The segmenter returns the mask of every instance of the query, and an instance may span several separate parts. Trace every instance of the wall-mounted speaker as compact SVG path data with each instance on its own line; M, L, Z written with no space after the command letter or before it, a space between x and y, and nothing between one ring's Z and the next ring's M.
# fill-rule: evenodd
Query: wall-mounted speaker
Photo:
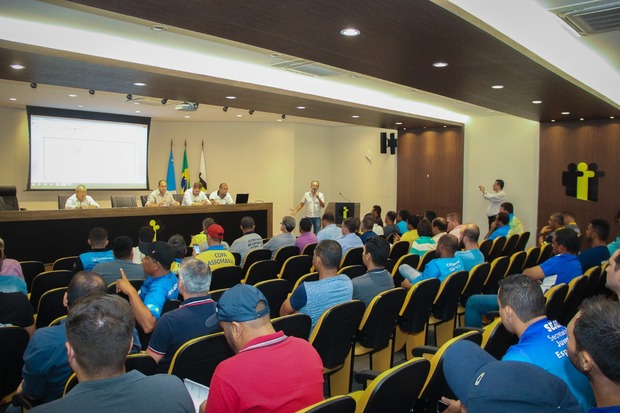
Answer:
M387 152L388 141L387 138L387 133L385 132L381 132L380 135L380 153L382 154L386 154Z

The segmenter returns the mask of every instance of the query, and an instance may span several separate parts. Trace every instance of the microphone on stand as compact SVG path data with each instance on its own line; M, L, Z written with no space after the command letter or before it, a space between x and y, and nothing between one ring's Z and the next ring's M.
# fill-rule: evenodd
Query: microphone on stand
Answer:
M340 192L339 193L339 194L342 198L348 202L352 202L351 200L346 197Z

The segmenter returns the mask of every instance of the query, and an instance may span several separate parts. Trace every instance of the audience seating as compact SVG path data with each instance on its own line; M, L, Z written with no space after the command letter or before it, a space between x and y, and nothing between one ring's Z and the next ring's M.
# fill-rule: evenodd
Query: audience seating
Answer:
M295 284L292 290L293 291L301 284L306 281L310 282L313 281L318 281L319 277L318 272L312 272L307 274L306 274L299 278Z
M408 292L403 305L400 310L397 325L394 351L398 351L405 346L405 354L408 360L412 357L412 349L426 344L426 337L428 320L432 306L440 287L440 280L434 278L425 280L415 284Z
M505 277L516 274L521 274L523 270L523 266L524 266L527 255L524 251L519 251L512 254L509 258L509 264L506 272Z
M436 256L436 251L434 250L430 250L432 251L427 251L424 255L420 260L418 264L417 269L418 271L423 272L427 264L438 256Z
M67 287L74 274L68 270L54 270L52 271L48 271L41 273L34 278L30 296L30 301L33 307L33 311L37 309L41 296L46 292L55 288L63 287Z
M537 262L537 266L541 264L547 260L552 256L553 256L553 247L551 243L548 243L541 248L541 250L539 258Z
M411 247L410 241L400 241L393 244L390 251L389 258L392 258L396 263L403 256L408 254Z
M501 360L506 353L509 347L519 342L518 335L509 332L501 322L501 318L498 317L484 328L464 327L458 327L455 331L454 335L455 337L466 332L473 331L478 331L482 333L482 340L481 347L498 360Z
M71 195L58 195L58 209L60 210L64 210L65 208L66 202L68 198L70 198Z
M305 255L297 255L287 259L282 267L278 276L279 278L284 279L288 281L291 288L295 285L298 279L305 274L309 273L312 267L312 257Z
M278 249L275 254L274 258L279 264L281 269L284 264L288 258L295 256L300 254L299 248L296 246L286 246Z
M22 380L21 375L23 364L23 355L29 341L30 336L26 330L20 327L10 326L0 326L0 333L0 400L1 400L15 391Z
M275 278L256 283L254 286L261 291L266 298L270 308L270 318L274 318L279 316L279 311L282 304L286 299L290 290L290 286L287 280Z
M176 194L178 193L174 193L172 194L175 201L179 202L179 204L182 204L184 196L184 193Z
M175 299L169 299L171 300L166 300L162 308L161 315L163 315L168 312L179 308L182 302L181 300Z
M568 285L568 292L566 296L561 310L558 317L558 321L564 326L568 326L568 324L578 311L580 305L584 298L588 284L588 276L583 275L572 279Z
M447 342L452 336L455 325L456 312L458 304L458 300L468 280L469 274L467 271L460 271L450 275L442 282L438 293L433 305L429 319L428 324L434 328L434 335L436 345L440 346Z
M241 254L236 252L231 252L235 260L235 265L237 266L241 266Z
M484 284L483 292L486 294L496 294L498 290L498 282L503 279L506 274L509 265L510 259L507 257L499 257L492 261L489 274Z
M79 256L69 256L65 257L59 258L55 260L52 266L52 270L72 270L75 263L78 257Z
M516 253L515 248L517 244L520 237L520 235L515 233L515 234L510 235L507 239L502 251L501 255L510 257L515 251Z
M396 262L391 272L393 277L398 274L398 270L401 265L406 264L410 266L416 270L420 262L420 256L417 254L407 254L400 257Z
M525 251L525 248L530 237L530 231L526 231L519 235L519 238L516 245L515 246L513 251L515 252L520 251Z
M556 285L552 287L544 294L546 299L545 312L546 315L549 320L557 320L564 304L564 301L567 295L568 291L568 286L563 283Z
M122 297L128 301L129 301L129 297L125 294L122 292L116 292L116 282L115 282L108 284L108 294L117 294ZM130 284L137 290L135 291L139 291L144 281L143 279L129 279Z
M0 186L0 211L20 210L18 201L17 196L17 191L15 186Z
M541 250L541 248L537 246L532 246L534 247L530 247L526 253L526 259L524 265L523 264L523 269L531 268L536 266L540 256Z
M45 265L40 261L21 261L20 263L28 291L29 292L31 291L32 283L33 279L39 274L45 271Z
M338 271L339 276L340 274L344 274L346 275L351 279L361 276L367 273L367 268L363 265L351 265L343 267Z
M309 244L304 247L303 251L301 251L301 254L311 256L309 257L313 257L315 248L319 244L317 243L311 243L313 244Z
M169 368L168 373L178 376L182 380L186 378L209 387L215 369L220 362L234 355L233 351L229 345L222 331L190 340L181 346L174 355Z
M220 289L214 290L209 291L209 294L213 300L217 302L221 298L222 294L228 290L230 288L224 288Z
M272 260L272 254L271 250L263 248L259 248L261 249L256 249L252 250L247 254L244 262L242 268L242 276L245 277L251 265L258 261L265 260Z
M490 252L493 245L493 240L485 239L487 240L483 240L479 245L479 248L485 259L485 261L490 262L489 255Z
M271 319L271 321L275 331L283 331L285 335L301 338L305 340L309 339L311 327L311 319L309 315L302 313L295 313Z
M67 291L67 287L59 287L45 292L40 298L36 312L36 328L46 327L59 317L67 315L67 309L63 302L65 294Z
M491 262L502 255L503 250L507 240L505 236L501 236L494 239L490 250L488 254L488 259L487 261Z
M365 305L361 301L353 300L332 307L323 313L317 322L310 336L309 341L317 351L323 362L323 374L327 377L329 395L345 394L350 391L350 371L349 366L354 336L360 323L365 310Z
M230 288L242 282L243 277L242 272L243 274L242 268L238 266L227 266L218 268L212 271L212 276L210 289L213 290L225 289Z
M587 270L584 275L586 275L588 279L588 282L586 290L584 294L584 299L592 297L599 293L599 285L601 281L602 277L602 268L598 265Z
M350 395L339 395L324 400L298 411L297 413L355 413L356 407L356 402Z
M140 199L141 201L142 207L145 207L148 200L148 195L140 195Z
M128 207L137 207L137 204L135 196L112 196L110 197L111 203L111 207L113 208Z
M481 294L483 290L485 281L488 277L491 265L486 262L485 263L479 264L473 267L469 272L468 281L459 298L459 303L457 309L457 322L459 326L464 324L462 319L465 313L465 308L468 298L476 294Z
M340 263L339 268L341 268L352 265L363 265L362 255L363 247L358 247L356 248L352 248L347 251L342 258Z
M254 285L260 282L273 279L277 279L281 267L279 262L275 260L264 260L258 261L252 264L249 268L242 283L250 285Z

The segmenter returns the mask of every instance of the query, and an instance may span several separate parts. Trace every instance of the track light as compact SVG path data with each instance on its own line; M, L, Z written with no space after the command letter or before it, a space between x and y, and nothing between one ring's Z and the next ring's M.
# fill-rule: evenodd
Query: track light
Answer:
M132 100L133 98L132 94L127 94L126 97L127 100Z
M228 108L228 106L225 106L221 109L225 112L227 112Z
M162 100L161 98L161 104L164 105L166 104L168 100L167 98L163 98Z
M91 95L95 95L95 90L91 89L87 92Z
M286 114L282 114L281 117L283 119L287 118L286 117Z
M36 82L31 82L30 85L31 88L36 89L38 85L37 84Z
M250 114L248 115L253 115L254 111L253 109L251 111L250 109L248 113Z

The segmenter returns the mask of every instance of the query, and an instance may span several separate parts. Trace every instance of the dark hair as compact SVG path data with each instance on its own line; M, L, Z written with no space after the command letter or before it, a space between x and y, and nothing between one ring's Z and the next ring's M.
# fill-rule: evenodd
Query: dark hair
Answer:
M442 232L446 232L447 230L447 222L445 218L441 217L438 217L432 220L432 227L436 227L437 228Z
M330 223L334 223L335 222L335 218L333 213L329 212L327 212L323 214L322 219Z
M458 250L459 242L458 238L455 236L451 234L445 234L439 238L438 242L438 246L441 245L449 252L453 255Z
M479 241L480 234L480 230L478 226L475 224L465 224L462 231L463 233L463 238L467 237L469 239L472 241L477 242Z
M372 209L374 209L377 213L379 216L382 212L382 210L381 206L377 205L373 205Z
M500 189L503 189L504 187L504 181L501 179L496 179L496 181L500 187Z
M312 223L310 219L305 217L306 218L302 218L299 223L299 227L302 232L310 232L312 228Z
M347 228L348 229L350 233L356 233L360 226L360 222L359 218L355 217L351 217L346 219L342 222L342 226Z
M564 228L556 231L554 235L555 240L557 244L565 247L569 253L577 254L579 250L579 237L575 231L571 229Z
M387 264L387 260L390 252L390 246L387 240L383 238L379 237L370 237L366 242L365 247L365 252L370 254L373 263L377 266L383 267Z
M410 215L410 212L408 210L404 209L398 212L398 217L399 215L402 219L402 220L406 221Z
M115 259L127 259L131 256L131 252L133 248L133 243L132 239L128 236L123 235L116 238L112 241L113 252Z
M508 202L504 202L500 204L500 207L504 209L510 213L514 213L514 207L512 203Z
M569 210L564 210L562 213L562 215L566 215L574 218L575 217L576 217L575 213L573 211Z
M581 313L574 323L574 334L577 351L585 351L590 354L605 377L617 384L620 384L620 348L620 306L617 302L609 301L600 296L584 300L580 308Z
M144 242L149 243L153 242L154 236L155 236L155 232L153 228L149 226L143 226L145 227L141 227L138 233L138 238L139 242Z
M204 219L203 218L202 225L205 230L210 226L210 225L215 224L215 220L213 218L209 217L208 217Z
M339 267L342 256L342 249L341 245L337 242L333 240L324 240L319 242L315 249L314 254L321 259L322 262L325 267L331 269L336 269Z
M418 225L422 218L420 215L416 214L411 214L407 220L407 223L412 226L413 229L417 229Z
M88 240L89 238L92 248L98 248L96 247L102 248L104 243L108 238L108 234L107 230L101 227L95 227L90 230Z
M417 227L418 235L421 236L431 236L432 234L432 229L431 224L429 220L425 218L423 218L419 223Z
M179 258L180 259L185 257L187 248L187 245L182 235L180 234L175 234L169 238L168 243L173 249L175 254L175 258Z
M508 214L503 212L499 212L496 217L497 221L503 223L504 225L508 225L510 220L509 216Z
M372 230L373 226L374 226L375 220L370 214L369 216L365 216L362 221L362 225L365 230Z
M522 322L526 323L535 318L545 314L545 298L539 285L534 279L522 274L513 274L499 281L499 286L498 299L502 308L508 305L512 308L517 316Z
M107 294L107 287L104 281L100 275L91 271L79 271L71 279L68 285L67 292L67 306L70 307L80 299L87 296L95 294Z
M606 241L609 235L610 231L610 225L608 221L603 219L594 219L589 223L592 225L592 229L597 235L600 240Z
M67 340L73 349L77 362L87 375L98 375L111 376L123 371L126 357L129 350L134 328L134 319L129 302L117 295L104 294L86 297L78 302L69 314L66 323Z
M251 229L255 227L255 222L253 218L248 216L246 216L242 218L240 222L240 226L244 229Z
M550 216L550 220L552 220L558 222L559 225L564 225L564 219L563 214L559 213L555 212L557 213L552 213Z
M393 223L396 220L397 214L395 211L388 211L386 214L387 218L388 216Z
M427 218L431 223L437 216L437 215L435 211L431 210L427 210L426 212L425 210L424 217Z

